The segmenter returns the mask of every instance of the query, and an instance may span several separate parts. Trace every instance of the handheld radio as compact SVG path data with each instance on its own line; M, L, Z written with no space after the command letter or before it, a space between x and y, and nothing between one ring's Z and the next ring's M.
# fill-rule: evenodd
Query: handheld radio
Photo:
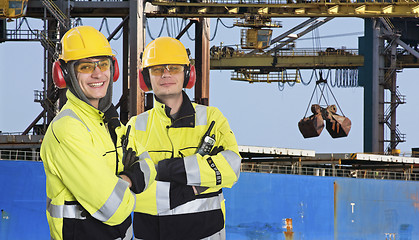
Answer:
M131 127L131 126L130 124L127 128L126 134L123 136L122 136L121 140L122 150L123 148L123 153L125 154L127 149L126 149L128 144L128 140Z
M216 142L214 134L210 136L210 133L215 124L215 121L212 121L208 129L202 138L200 145L197 150L197 154L198 153L202 156L210 154L211 150L215 143Z

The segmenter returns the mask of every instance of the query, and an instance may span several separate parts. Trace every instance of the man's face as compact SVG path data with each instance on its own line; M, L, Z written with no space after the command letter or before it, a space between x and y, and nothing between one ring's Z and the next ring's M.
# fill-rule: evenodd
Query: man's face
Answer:
M150 78L151 83L154 94L161 99L169 98L167 97L181 96L183 86L184 78L184 66L176 64L172 64L166 65L153 66L149 68Z
M78 82L82 91L93 106L97 108L100 99L106 96L107 90L109 85L110 77L110 66L111 62L109 58L105 57L98 57L96 58L87 58L79 60L75 65Z

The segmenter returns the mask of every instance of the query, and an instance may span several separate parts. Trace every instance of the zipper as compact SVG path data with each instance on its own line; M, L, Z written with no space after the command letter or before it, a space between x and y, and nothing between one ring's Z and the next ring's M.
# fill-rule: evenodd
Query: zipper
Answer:
M166 126L167 130L167 135L172 147L171 156L171 158L174 158L174 147L171 137L170 139L169 131L171 127L171 126L168 125Z

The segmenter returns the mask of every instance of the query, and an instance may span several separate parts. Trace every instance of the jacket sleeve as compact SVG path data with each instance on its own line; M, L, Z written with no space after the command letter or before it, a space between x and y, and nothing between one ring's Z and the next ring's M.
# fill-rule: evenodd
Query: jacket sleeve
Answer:
M171 182L159 181L156 180L151 183L149 188L145 191L141 193L136 195L137 197L135 212L140 212L148 214L155 215L165 212L196 198L192 187L184 184L180 184L175 182ZM137 121L137 117L132 117L126 126L131 126L130 136L129 137L128 148L130 147L137 152L141 152L144 148L139 141L140 137L136 135L137 131L135 129L135 122ZM156 176L156 171L154 170L153 180ZM153 165L154 168L154 162Z
M212 122L209 120L216 120L215 133L216 143L214 147L222 147L223 150L215 155L209 155L201 156L200 154L196 154L182 158L178 158L163 160L159 162L157 169L159 176L159 180L164 181L172 181L193 186L198 186L214 188L232 187L238 179L240 174L241 158L238 150L238 146L234 135L226 119L217 108L212 108L213 112L209 116L208 122Z
M71 118L61 120L51 124L52 129L55 139L50 139L51 144L47 145L51 149L48 164L49 170L59 178L65 186L73 195L76 200L95 218L109 225L116 225L122 223L131 213L135 205L136 197L130 190L127 182L119 178L115 174L115 170L108 166L103 159L103 153L99 153L94 147L91 136L88 129L81 122Z
M134 164L128 168L121 167L125 170L118 174L124 174L128 176L131 180L133 185L131 189L135 188L137 190L133 190L136 194L145 191L151 184L155 179L156 175L156 171L155 166L148 153L144 147L138 144L135 144L136 147L132 149L136 152L137 157L138 155L139 160L134 163ZM135 140L129 137L130 136L125 136L126 132L126 128L124 127L119 128L121 129L117 129L118 136L128 137L128 143L127 149L130 147L129 142Z

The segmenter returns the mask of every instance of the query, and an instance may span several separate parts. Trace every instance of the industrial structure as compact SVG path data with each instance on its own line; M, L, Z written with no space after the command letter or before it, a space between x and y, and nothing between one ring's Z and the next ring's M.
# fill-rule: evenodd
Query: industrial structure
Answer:
M16 149L22 152L32 151L36 160L44 132L52 120L66 100L64 92L54 86L51 74L52 63L56 60L55 45L69 28L78 24L78 18L87 17L122 19L120 23L109 36L110 41L118 32L123 36L123 67L122 72L123 88L120 100L116 105L120 110L121 122L127 122L130 117L138 114L152 107L153 93L145 93L139 88L137 78L141 53L145 43L145 23L147 18L183 18L187 23L176 38L181 38L191 27L195 27L195 56L194 61L197 71L197 82L195 86L195 102L208 105L209 99L209 69L232 70L231 80L259 82L297 83L301 81L300 69L313 69L313 73L319 75L316 85L328 86L326 72L334 69L338 75L342 76L339 83L349 87L361 85L364 89L364 153L378 153L396 156L386 163L370 161L367 165L375 164L377 169L391 169L414 174L417 166L415 160L405 162L398 158L397 144L405 141L405 135L398 130L396 118L397 107L405 102L404 97L397 89L397 73L401 68L419 68L417 47L419 40L417 32L419 5L413 1L375 1L371 2L357 1L293 1L273 0L263 1L181 1L161 0L149 2L137 1L126 1L42 0L36 1L16 0L12 1L2 0L0 16L0 42L11 41L39 41L44 48L44 87L42 91L35 91L35 101L40 103L43 109L27 128L19 135L0 133L0 149L4 155ZM297 49L294 44L296 40L333 19L335 17L356 17L365 18L365 35L359 39L359 49L340 49L330 48L311 51ZM209 18L237 18L233 26L242 27L240 47L220 46L210 46L210 40L206 34L209 30ZM327 128L332 137L346 137L350 129L350 121L345 117L347 126L339 125L344 120L330 123L329 119L337 114L336 106L319 106L323 113ZM337 166L359 170L365 166L365 162L351 161L337 161L333 156L327 161L323 158L320 162L315 156L316 161L291 162L301 167L306 164L329 168ZM25 16L44 20L43 30L6 29L6 21ZM272 28L282 28L281 22L275 19L283 17L304 17L308 19L278 36L272 36ZM337 124L346 132L336 132L333 124ZM318 136L324 127L320 126L316 133L309 137ZM391 95L391 101L385 102L385 94ZM390 132L389 139L385 139L385 131ZM252 154L248 159L255 159Z
M397 107L405 102L404 97L397 89L397 72L403 68L419 68L417 61L419 54L416 50L419 38L415 32L419 5L414 1L388 1L384 2L344 1L314 1L310 2L270 0L265 2L255 1L154 1L150 2L132 1L66 1L62 0L18 1L3 0L1 4L1 21L0 41L39 41L45 49L44 90L36 93L36 101L42 105L43 110L23 132L16 143L23 143L30 138L23 137L31 132L35 135L42 135L48 125L65 101L62 91L55 88L51 78L51 66L55 56L55 44L68 29L76 24L76 19L82 17L95 17L120 18L121 22L108 38L112 39L119 31L123 31L123 94L116 107L120 107L121 119L124 123L132 116L150 108L152 96L141 91L137 84L137 72L129 69L137 69L141 51L145 44L144 23L146 18L183 18L189 21L177 38L181 37L193 25L196 33L195 46L195 63L199 80L195 88L195 101L202 104L208 104L209 92L209 69L232 70L232 80L255 82L300 82L300 69L313 69L318 71L334 69L357 76L358 84L364 87L364 152L397 154L397 145L405 140L405 135L398 130L396 118ZM335 17L356 17L365 18L365 35L359 39L359 50L329 48L315 52L301 51L293 47L293 41L333 19ZM238 18L234 26L242 27L240 49L223 46L209 46L209 39L204 37L205 29L209 27L208 18ZM34 31L15 29L6 29L5 20L24 16L45 20L44 29ZM273 37L271 28L281 27L280 21L273 20L282 17L309 17L309 19L278 36ZM11 136L0 136L2 143L14 144L6 139ZM391 94L391 102L385 102L385 93ZM385 131L390 132L390 139L385 139Z

